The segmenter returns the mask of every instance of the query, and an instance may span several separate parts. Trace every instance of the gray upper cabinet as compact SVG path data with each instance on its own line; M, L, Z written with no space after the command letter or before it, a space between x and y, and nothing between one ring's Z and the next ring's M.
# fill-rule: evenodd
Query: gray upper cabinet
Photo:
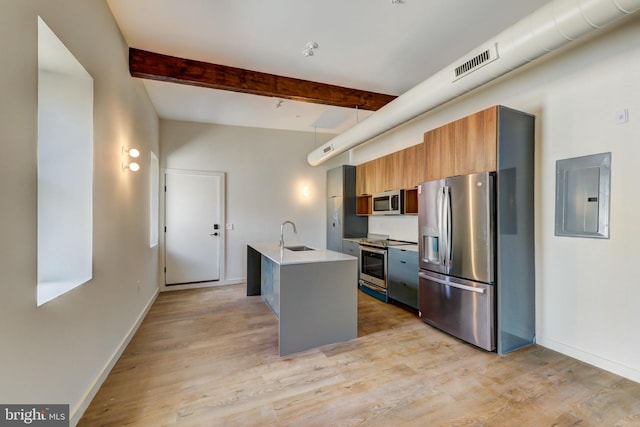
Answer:
M327 170L327 197L342 197L344 194L343 188L344 184L345 171L343 166ZM355 191L355 174L354 176L354 193Z
M363 237L367 236L368 226L368 218L356 215L355 176L355 166L343 165L327 171L327 249L342 252L342 242L343 238Z

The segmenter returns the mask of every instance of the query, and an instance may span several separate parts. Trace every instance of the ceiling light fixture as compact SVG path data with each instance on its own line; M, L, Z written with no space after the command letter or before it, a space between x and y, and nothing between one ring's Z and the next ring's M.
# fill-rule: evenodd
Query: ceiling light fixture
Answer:
M309 42L306 44L306 48L302 51L302 53L305 57L309 57L314 55L314 49L316 49L318 48L318 44L315 42Z

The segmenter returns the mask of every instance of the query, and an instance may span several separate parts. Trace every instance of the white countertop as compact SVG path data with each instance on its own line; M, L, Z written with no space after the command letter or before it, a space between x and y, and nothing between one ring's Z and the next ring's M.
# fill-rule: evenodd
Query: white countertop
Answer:
M418 252L419 250L418 245L416 244L409 244L411 245L393 246L389 247L389 249L395 249L411 251Z
M276 263L280 265L315 263L341 261L358 260L355 257L331 250L314 248L316 250L310 251L293 251L281 248L278 242L260 242L256 243L248 243L248 245ZM285 241L285 246L300 246L304 244L292 241Z
M387 248L391 249L392 248L418 252L419 251L418 244L416 243L412 243L407 245L390 246ZM345 238L342 240L352 241L358 243L363 239L363 237L359 237L357 238Z

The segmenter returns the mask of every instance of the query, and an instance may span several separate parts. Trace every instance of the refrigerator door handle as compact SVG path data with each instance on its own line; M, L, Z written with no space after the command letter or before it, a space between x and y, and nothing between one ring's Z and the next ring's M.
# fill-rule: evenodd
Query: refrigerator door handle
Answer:
M441 284L467 291L469 291L481 294L485 294L485 289L481 288L478 288L461 284L454 283L436 278L428 275L424 273L420 272L419 277Z
M436 208L436 214L438 238L438 259L439 265L444 265L444 249L446 245L445 237L443 231L443 207L444 191L444 187L441 187L437 193Z
M451 267L452 255L452 224L451 201L451 186L444 186L444 197L443 210L444 222L444 231L446 238L446 243L444 256L445 264L447 268Z

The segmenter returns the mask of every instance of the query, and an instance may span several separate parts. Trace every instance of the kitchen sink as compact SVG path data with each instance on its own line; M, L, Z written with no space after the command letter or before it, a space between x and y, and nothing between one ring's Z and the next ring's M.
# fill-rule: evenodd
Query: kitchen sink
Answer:
M303 245L299 245L297 246L285 246L285 250L286 249L293 251L312 251L316 249L314 249Z

